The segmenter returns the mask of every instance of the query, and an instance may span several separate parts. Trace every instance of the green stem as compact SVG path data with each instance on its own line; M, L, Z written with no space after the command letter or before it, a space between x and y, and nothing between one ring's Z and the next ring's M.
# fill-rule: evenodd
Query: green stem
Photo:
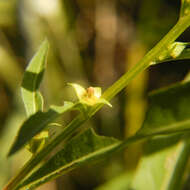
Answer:
M190 15L181 18L177 23L161 41L151 50L144 56L144 58L131 69L126 73L110 87L107 89L103 95L103 98L110 100L123 89L126 87L133 78L148 67L151 63L153 60L154 62L163 50L165 48L171 43L175 41L178 36L187 28L189 27L190 23ZM82 124L96 113L103 105L99 105L92 108L89 113L89 117L87 118L83 118L85 117L81 114L76 118L65 128L63 132L59 135L36 155L31 158L21 170L9 183L3 190L15 190L19 184L37 165L38 164L59 144L69 138L76 130L81 129L78 127Z

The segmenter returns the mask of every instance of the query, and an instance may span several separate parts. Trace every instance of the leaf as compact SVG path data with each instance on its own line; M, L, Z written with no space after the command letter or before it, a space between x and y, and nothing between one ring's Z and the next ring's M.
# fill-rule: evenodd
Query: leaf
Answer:
M146 189L157 190L179 190L181 185L182 179L190 151L190 142L186 143L183 139L182 135L178 135L157 137L150 140L146 143L143 156L139 163L130 187L131 189L142 190Z
M31 139L26 146L27 150L29 150L32 154L36 153L42 149L46 142L48 138L48 131L42 131L42 132L38 134ZM41 111L43 111L43 106L44 102L43 97L40 92L36 92L36 110Z
M190 111L189 107L190 97L190 82L185 82L187 83L180 83L172 86L168 88L162 89L152 93L150 96L149 101L149 107L146 116L145 120L141 128L137 133L136 135L141 135L145 136L152 135L167 134L172 133L181 132L185 130L190 130Z
M157 62L153 62L153 64L151 65L153 65L166 62L170 61L174 61L183 60L190 59L190 48L187 48L183 50L183 51L178 57L174 58L170 57L171 58L167 58Z
M43 111L44 102L43 97L40 92L36 92L36 110L39 111Z
M88 129L83 133L82 134L75 137L68 143L66 145L63 149L56 154L46 163L25 180L20 187L24 187L24 189L32 189L49 180L57 177L85 163L87 163L91 160L95 160L100 157L98 156L100 155L104 155L104 152L109 150L118 145L120 141L110 137L105 137L96 135L94 131L92 129Z
M168 47L164 49L158 57L158 60L155 61L161 61L165 59L171 58L175 58L174 59L178 57L179 55L180 57L180 55L188 44L189 43L181 42L175 42L171 43Z
M29 116L33 114L38 111L39 111L39 105L38 107L39 99L39 95L37 92L38 89L43 77L43 75L45 68L48 49L49 45L47 40L45 40L41 45L39 49L32 59L28 66L27 67L23 78L21 91L23 100L28 117Z
M38 134L30 140L30 141L26 146L26 147L32 154L36 154L38 152L44 147L49 136L49 132L46 130L44 130Z
M126 147L130 144L136 142L136 141L146 139L158 135L158 136L162 135L175 134L180 133L186 131L190 131L190 123L189 121L190 111L188 103L190 102L190 82L185 83L180 83L171 87L159 90L151 94L150 99L150 103L145 120L142 127L137 134L127 139L122 142L113 143L108 146L103 145L100 149L90 153L89 155L84 155L84 157L76 157L78 155L80 156L80 151L76 150L70 147L79 147L79 142L73 145L69 144L67 149L63 149L63 156L61 152L58 153L40 169L35 173L32 174L31 178L27 178L23 185L29 185L30 187L34 187L51 179L61 175L79 166L84 163L86 163L91 160L96 160L100 158L104 157L113 152L117 150L120 150ZM76 160L69 162L68 157L70 149L75 151ZM51 168L51 164L52 166L58 158L57 168ZM84 143L85 144L80 146L82 147L88 146L89 143ZM57 155L61 155L60 159ZM39 178L34 177L39 175ZM41 178L44 174L45 176ZM80 141L81 143L84 141Z
M188 140L188 135L184 140L184 133L180 133L190 129L190 82L185 83L180 83L171 87L159 90L151 94L149 108L147 112L145 120L141 129L137 133L136 135L147 137L165 134L167 136L161 136L155 137L146 143L144 153L142 158L139 164L134 177L131 184L130 189L141 190L147 189L156 190L178 190L181 184L181 178L182 178L190 150L190 144ZM166 134L176 134L171 136L169 136Z
M14 143L13 144L8 155L10 156L19 150L30 140L36 135L44 129L45 129L45 127L62 114L67 111L72 109L74 105L72 102L64 102L64 105L62 106L51 106L49 110L46 112L39 111L35 113L35 114L31 116L24 122L19 131Z
M188 139L184 139L184 141L182 141L179 148L178 149L177 161L176 161L174 169L172 174L171 177L170 182L169 180L168 190L179 190L183 185L184 187L184 180L187 180L186 182L188 181L187 179L186 172L189 172L189 168L188 164L190 152L190 144L189 137ZM179 180L180 179L182 180Z
M75 145L78 149L79 143L65 145L69 148L64 149L60 152L48 162L40 169L36 172L28 179L24 183L24 185L28 185L30 182L30 187L37 185L63 174L68 171L77 167L81 165L80 164L88 162L90 160L98 159L99 157L103 157L111 152L119 149L124 148L130 144L135 142L139 140L148 138L152 136L159 135L163 134L163 135L179 133L185 130L190 130L190 124L189 120L190 114L190 110L188 104L190 101L190 82L185 83L180 83L171 87L159 90L151 94L149 108L147 112L145 120L141 129L137 133L137 134L127 139L120 143L118 142L103 148L103 150L96 150L96 154L94 153L85 156L80 158L80 151L76 151L74 148ZM71 149L75 152L76 160L69 162L67 155L69 155L69 150ZM54 163L58 163L55 168ZM84 141L80 140L81 144ZM88 146L80 144L82 146ZM84 144L89 144L88 142ZM59 162L55 161L59 160ZM45 177L41 176L45 175Z
M150 65L154 65L165 62L170 61L180 60L184 59L188 59L190 57L189 54L189 50L185 49L189 44L189 42L174 42L172 43L166 48L162 50L162 51L156 60L151 62Z
M190 117L190 83L188 82L186 83L180 83L171 87L162 89L152 93L150 96L150 101L148 110L146 116L145 120L142 127L135 136L127 139L122 143L126 145L122 147L126 147L129 143L130 139L134 139L136 135L136 139L136 140L140 140L142 138L146 138L158 135L158 137L154 137L153 139L149 139L144 148L144 153L137 168L131 181L130 180L131 185L129 187L129 181L122 178L115 179L100 187L100 189L109 189L110 185L112 187L118 186L117 190L118 189L125 187L124 189L129 189L142 190L146 189L155 190L178 190L181 184L181 179L184 173L185 168L189 157L190 147L189 134L184 137L184 133L180 134L181 133L176 134L176 132L184 132L184 130L190 130L190 125L189 121ZM166 134L175 134L169 136ZM164 134L161 137L160 134ZM119 180L120 186L118 185ZM185 123L187 125L182 125Z
M134 177L131 184L130 188L138 190L148 189L159 190L176 190L181 189L182 179L188 159L190 151L190 141L188 140L189 136L188 134L184 136L184 133L180 133L175 135L169 136L168 135L155 137L147 142L144 149L144 153L142 158L139 164ZM174 134L177 132L184 132L184 130L190 130L190 83L186 82L175 85L167 89L163 89L158 91L154 93L150 96L150 105L142 128L138 131L137 135L143 135L147 136L151 135L168 134Z

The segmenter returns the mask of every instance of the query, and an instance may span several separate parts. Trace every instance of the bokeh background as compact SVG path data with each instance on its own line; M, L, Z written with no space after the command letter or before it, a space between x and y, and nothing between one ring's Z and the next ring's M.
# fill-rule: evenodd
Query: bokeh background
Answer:
M67 86L68 82L78 83L86 87L91 86L101 86L104 90L141 59L145 53L155 45L169 30L177 21L180 8L180 0L67 0L0 0L0 148L0 189L9 180L28 159L31 155L25 149L9 159L5 157L19 127L26 117L20 94L20 86L24 70L33 55L43 40L47 38L50 43L47 68L41 88L45 101L46 108L51 104L61 105L64 100L76 100L73 90ZM190 68L190 61L169 62L152 67L140 75L123 91L111 101L113 109L106 107L99 111L89 123L99 134L122 139L132 135L141 126L147 106L147 94L152 90L172 84L183 79ZM86 165L39 188L39 190L90 190L103 186L111 180L120 180L120 184L126 181L128 173L135 169L141 154L141 144L137 143L126 150L113 155L100 162ZM188 29L178 40L183 41L190 41L190 32ZM68 114L65 118L61 118L60 122L64 125L74 117ZM112 185L113 190L118 189Z

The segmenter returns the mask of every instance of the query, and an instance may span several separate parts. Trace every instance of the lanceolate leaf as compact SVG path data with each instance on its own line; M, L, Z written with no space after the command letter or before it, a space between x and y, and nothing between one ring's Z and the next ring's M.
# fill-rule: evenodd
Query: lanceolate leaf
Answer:
M9 153L9 155L11 155L20 149L33 137L40 132L49 124L62 114L67 111L73 108L74 104L70 102L64 102L64 106L51 106L49 110L46 112L39 111L37 112L26 120L21 127Z
M33 114L38 111L38 101L39 96L37 93L37 91L41 82L45 68L47 55L49 45L47 40L45 40L40 47L37 53L36 53L26 69L25 73L23 78L21 91L23 100L26 110L28 116L32 115Z
M82 135L79 135L74 138L59 152L40 168L35 172L27 179L22 183L22 188L24 185L24 189L30 189L30 190L49 180L59 176L75 168L80 166L80 165L88 162L91 160L95 160L104 155L104 152L106 152L115 147L120 143L120 141L110 137L105 137L96 135L94 131L91 129L86 130Z

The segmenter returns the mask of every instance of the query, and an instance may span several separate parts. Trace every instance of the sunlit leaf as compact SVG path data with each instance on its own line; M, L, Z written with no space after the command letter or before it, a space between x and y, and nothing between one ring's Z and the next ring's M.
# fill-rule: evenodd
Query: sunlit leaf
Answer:
M31 116L24 122L19 131L14 143L13 144L9 153L10 156L20 149L33 137L43 130L49 124L62 114L67 111L73 108L74 104L70 102L64 102L64 105L62 106L51 106L49 110L46 112L39 111L35 113L35 114Z
M147 142L144 148L144 152L141 159L130 186L131 189L142 190L147 189L158 190L162 189L163 190L177 190L181 189L180 185L181 187L184 172L189 155L190 151L190 143L183 139L182 135L178 135L170 136L155 137Z
M42 80L45 69L47 54L49 45L47 40L45 40L41 45L39 49L27 67L23 78L21 91L22 95L22 97L26 110L28 116L29 116L40 110L40 107L38 106L39 100L39 95L37 92L37 91Z

